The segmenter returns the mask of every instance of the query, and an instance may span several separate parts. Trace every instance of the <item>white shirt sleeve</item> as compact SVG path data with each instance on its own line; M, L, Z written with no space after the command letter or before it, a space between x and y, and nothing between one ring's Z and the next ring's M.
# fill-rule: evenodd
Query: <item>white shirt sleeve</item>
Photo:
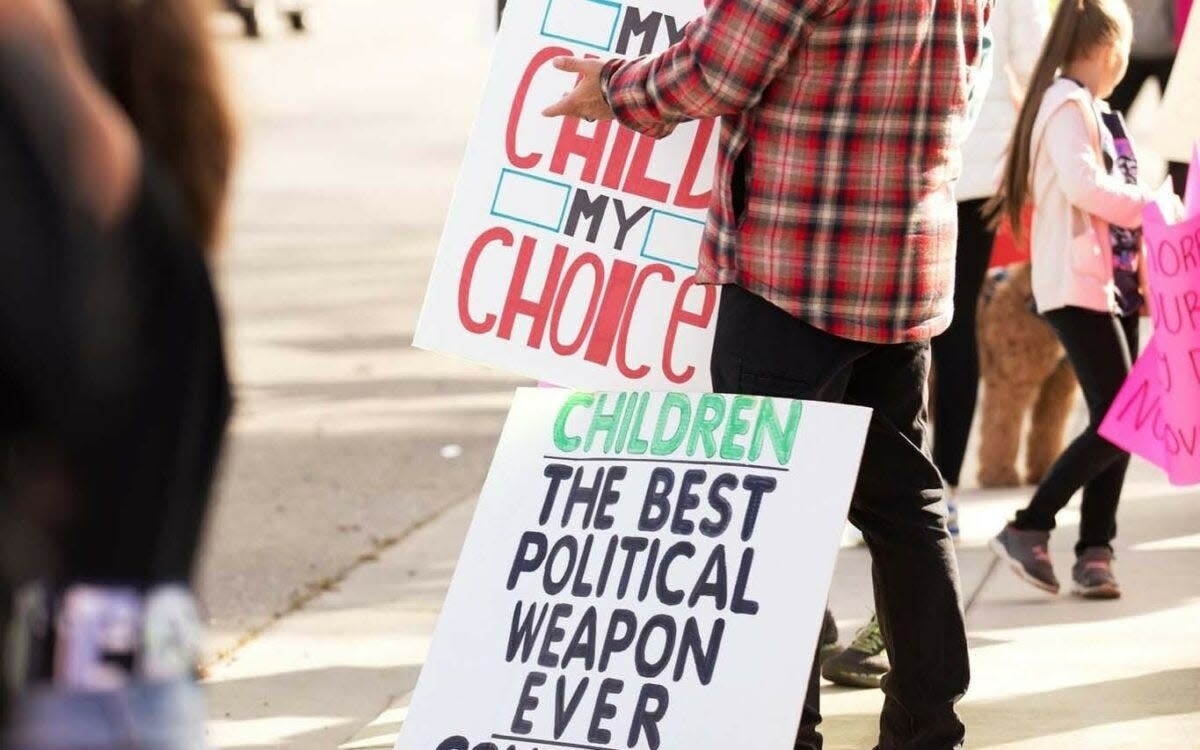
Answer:
M1042 146L1046 151L1061 186L1071 203L1086 212L1117 226L1132 228L1141 227L1144 207L1153 200L1152 191L1141 185L1128 185L1120 178L1109 174L1099 161L1091 130L1084 119L1084 109L1077 102L1071 101L1058 108L1048 121Z
M1008 26L1008 45L1009 55L1008 64L1017 82L1023 89L1028 87L1051 23L1049 5L1043 0L1006 0L1012 3L1009 13L1010 22Z

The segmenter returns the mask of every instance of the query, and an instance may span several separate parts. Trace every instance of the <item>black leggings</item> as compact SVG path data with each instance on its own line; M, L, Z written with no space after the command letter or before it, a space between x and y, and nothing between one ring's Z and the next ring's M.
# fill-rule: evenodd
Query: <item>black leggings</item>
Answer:
M959 202L958 207L959 230L956 255L954 314L950 327L932 340L932 358L935 375L935 386L932 393L934 430L932 452L935 463L950 487L957 487L976 406L979 384L979 361L976 337L976 318L977 302L991 257L994 232L988 228L981 214L985 199Z
M1078 489L1083 488L1080 531L1076 554L1089 547L1109 547L1116 534L1116 512L1130 455L1098 434L1098 428L1130 371L1133 353L1138 351L1138 319L1137 315L1121 318L1105 313L1073 307L1064 307L1044 314L1062 342L1082 388L1090 417L1088 426L1067 448L1051 468L1026 509L1018 512L1014 525L1021 529L1053 530L1056 516Z

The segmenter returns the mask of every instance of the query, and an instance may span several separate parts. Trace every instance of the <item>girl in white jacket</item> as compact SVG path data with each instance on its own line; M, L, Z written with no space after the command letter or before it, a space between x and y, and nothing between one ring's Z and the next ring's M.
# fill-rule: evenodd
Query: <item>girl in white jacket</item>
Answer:
M990 544L1021 578L1050 593L1060 589L1048 552L1048 541L1057 513L1081 487L1083 491L1082 515L1072 577L1076 594L1091 598L1114 598L1121 595L1112 567L1117 507L1130 455L1099 436L1097 429L1125 379L1138 346L1138 319L1143 300L1139 280L1142 210L1152 199L1151 191L1137 182L1137 159L1121 118L1102 103L1126 72L1132 34L1131 16L1124 0L1063 0L1053 22L1017 124L996 206L1019 228L1019 213L1028 199L1036 206L1031 236L1033 288L1037 308L1057 333L1075 369L1089 409L1090 426L1060 455L1028 505Z

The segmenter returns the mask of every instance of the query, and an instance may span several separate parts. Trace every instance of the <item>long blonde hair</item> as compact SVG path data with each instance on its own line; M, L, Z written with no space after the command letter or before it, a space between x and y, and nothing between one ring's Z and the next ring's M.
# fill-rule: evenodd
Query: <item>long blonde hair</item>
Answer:
M999 191L984 210L996 222L1007 217L1016 235L1021 233L1021 212L1029 197L1029 185L1032 162L1032 132L1044 97L1062 67L1086 57L1101 45L1116 45L1131 28L1132 22L1129 9L1124 0L1061 0L1031 79L1009 147Z

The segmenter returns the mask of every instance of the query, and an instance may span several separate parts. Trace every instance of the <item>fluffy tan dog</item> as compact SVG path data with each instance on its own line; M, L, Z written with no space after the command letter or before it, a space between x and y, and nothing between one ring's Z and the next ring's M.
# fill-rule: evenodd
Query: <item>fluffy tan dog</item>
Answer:
M1021 480L1016 467L1021 432L1026 412L1030 412L1030 426L1026 440L1025 481L1031 484L1039 483L1062 450L1065 427L1074 403L1077 381L1063 349L1051 327L1033 311L1030 267L1027 262L992 270L980 298L977 325L981 377L983 384L979 481L982 487L1010 487L1019 485Z

